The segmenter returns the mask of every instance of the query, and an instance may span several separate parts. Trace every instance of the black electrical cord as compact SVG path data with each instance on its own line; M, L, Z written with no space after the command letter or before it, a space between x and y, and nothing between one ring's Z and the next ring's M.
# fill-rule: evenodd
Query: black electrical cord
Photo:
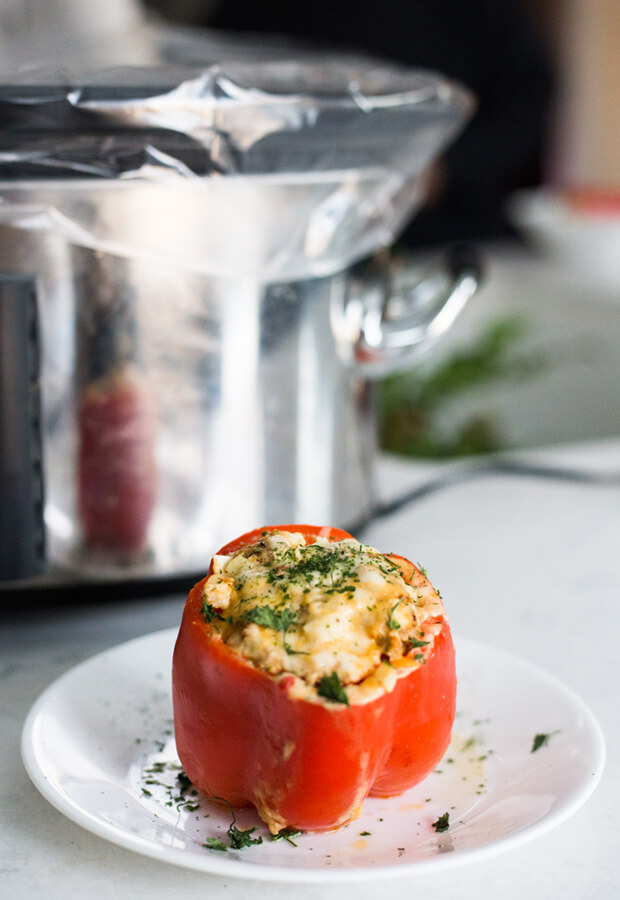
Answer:
M374 522L389 516L442 490L473 480L495 475L525 477L587 485L620 487L620 472L593 472L567 467L546 466L504 458L468 465L463 465L413 488L394 499L376 503L370 511L347 528L350 533L358 534Z

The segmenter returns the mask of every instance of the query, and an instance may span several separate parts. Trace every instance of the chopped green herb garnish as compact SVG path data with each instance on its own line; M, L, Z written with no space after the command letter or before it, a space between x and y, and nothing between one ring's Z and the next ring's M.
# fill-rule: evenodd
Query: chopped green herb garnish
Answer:
M432 823L432 827L439 833L447 831L449 828L449 812L445 812L443 815L439 816L437 820Z
M428 573L424 566L422 566L419 562L415 564L417 565L416 566L421 573L425 578L428 578Z
M205 842L202 846L210 850L227 851L228 847L223 841L217 838L213 837L208 837Z
M286 607L278 611L269 606L257 606L245 612L242 617L245 621L252 622L262 626L267 627L277 632L283 632L283 645L285 652L291 655L310 655L305 651L297 651L286 641L286 634L291 625L296 624L296 613Z
M534 753L542 747L547 745L551 737L560 732L557 730L550 733L537 733L534 737L530 753Z
M388 628L391 630L397 630L401 627L399 623L393 618L393 614L403 601L402 597L392 608L389 615L388 622Z
M349 702L348 697L344 689L336 672L332 672L331 675L326 675L321 678L317 691L319 695L334 702L342 703L348 706Z
M356 546L348 543L341 547L337 541L330 545L312 544L297 548L288 547L284 550L276 550L273 555L272 565L267 577L269 583L275 585L296 584L300 586L316 585L321 587L323 591L353 592L360 579L357 573L358 566L364 562L372 564L388 577L399 574L399 567L384 556L363 545Z
M360 836L364 837L365 836L370 836L371 834L372 833L368 831L364 831L360 833Z
M255 844L260 844L264 841L261 836L254 838L250 837L256 830L256 826L248 829L238 829L233 821L227 831L232 849L240 849Z
M424 641L414 637L412 637L407 639L407 652L411 649L416 649L424 647L428 645L430 641Z
M202 602L201 611L204 621L210 624L215 620L223 620L222 615L209 603L203 598Z
M283 839L292 845L296 847L298 846L291 838L301 835L304 832L291 827L285 827L276 833L270 836L270 840L274 841Z
M268 606L257 606L243 613L243 620L255 623L262 626L270 628L276 631L286 632L296 620L296 614L288 608L284 608L279 612Z
M247 829L239 829L236 825L236 817L233 809L230 803L224 798L216 796L210 796L206 799L218 801L225 804L228 808L232 817L232 821L228 828L226 833L228 837L230 849L242 849L251 845L260 844L264 841L261 836L254 838L251 836L256 830L257 826ZM213 838L209 838L204 846L210 849L226 850L227 846L217 839Z
M180 771L177 775L176 779L179 789L182 794L186 791L192 787L192 782L184 771Z

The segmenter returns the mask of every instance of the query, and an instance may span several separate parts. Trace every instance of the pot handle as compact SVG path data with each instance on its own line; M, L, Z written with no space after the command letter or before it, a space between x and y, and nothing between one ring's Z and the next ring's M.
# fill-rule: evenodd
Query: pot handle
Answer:
M449 328L482 281L482 270L478 255L471 245L455 245L447 249L444 260L434 264L419 281L400 295L393 295L389 267L383 260L374 260L355 271L348 283L343 303L339 309L332 309L332 323L337 341L348 362L366 377L377 378L406 367Z
M0 274L0 581L11 581L41 574L45 567L45 537L43 517L43 469L41 427L39 338L35 280L28 276Z

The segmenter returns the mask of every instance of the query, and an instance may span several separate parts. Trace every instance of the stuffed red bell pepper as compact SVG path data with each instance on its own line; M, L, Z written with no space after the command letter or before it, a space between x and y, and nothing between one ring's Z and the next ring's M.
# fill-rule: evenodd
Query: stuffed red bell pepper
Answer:
M435 767L448 745L455 712L456 681L453 645L441 598L419 568L400 556L385 555L335 528L288 525L254 530L223 547L213 559L207 577L195 586L188 597L174 654L173 683L175 734L180 759L191 782L207 796L223 799L234 807L252 804L274 834L285 827L313 831L335 829L357 817L367 795L397 795L421 780Z

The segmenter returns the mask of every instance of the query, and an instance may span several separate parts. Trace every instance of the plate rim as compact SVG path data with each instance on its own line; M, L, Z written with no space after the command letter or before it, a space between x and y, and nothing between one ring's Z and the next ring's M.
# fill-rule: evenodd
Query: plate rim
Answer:
M571 795L537 821L519 830L499 837L488 843L452 854L442 854L416 861L373 865L365 864L344 869L278 865L265 866L254 862L241 862L236 858L207 854L203 857L188 854L181 848L170 847L119 829L68 799L53 786L38 760L34 743L34 732L40 713L65 682L73 680L80 671L93 665L110 653L127 651L134 644L169 639L172 647L179 628L171 627L142 635L104 649L73 666L53 680L40 694L30 708L23 725L20 744L22 763L31 781L43 797L58 811L71 821L93 834L115 845L159 861L203 873L269 882L306 883L337 883L361 881L368 878L403 877L449 869L487 859L536 839L562 824L587 802L600 782L606 763L606 745L604 733L595 715L580 695L555 675L527 659L495 645L462 635L457 635L454 640L458 652L459 645L493 654L528 670L569 701L583 718L592 741L595 758L592 779L572 791Z

